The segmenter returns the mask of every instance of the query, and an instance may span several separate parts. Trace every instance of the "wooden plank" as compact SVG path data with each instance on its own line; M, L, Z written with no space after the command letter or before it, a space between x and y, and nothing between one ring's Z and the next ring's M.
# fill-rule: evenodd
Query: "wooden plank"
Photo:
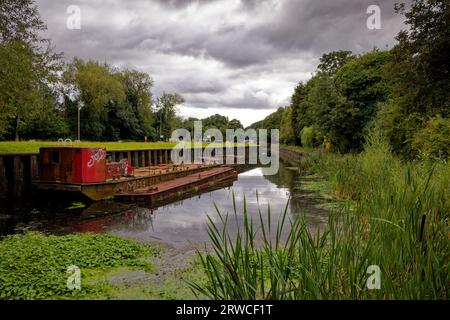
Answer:
M6 171L4 157L2 156L0 156L0 192L2 192L3 193L7 191Z
M146 165L146 161L145 152L141 151L139 152L141 161L140 162L140 167L145 167Z
M152 153L151 151L147 151L148 157L148 164L146 165L151 166L152 164Z
M31 156L30 161L30 176L31 180L34 180L39 179L39 169L38 160L38 156Z
M168 164L170 163L169 158L169 152L167 151L170 151L166 149L167 150L164 150L165 159L164 160L165 162L163 163Z
M15 156L13 159L13 165L14 177L13 184L14 196L20 197L22 195L24 188L24 170L22 158L21 156Z

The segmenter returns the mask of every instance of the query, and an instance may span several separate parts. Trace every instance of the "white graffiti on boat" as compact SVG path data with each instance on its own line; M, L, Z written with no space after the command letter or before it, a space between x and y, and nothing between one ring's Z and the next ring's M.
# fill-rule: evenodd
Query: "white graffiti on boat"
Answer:
M106 158L106 151L103 149L94 149L94 153L92 150L91 153L91 157L87 164L87 165L89 168L93 167L95 163L97 163Z

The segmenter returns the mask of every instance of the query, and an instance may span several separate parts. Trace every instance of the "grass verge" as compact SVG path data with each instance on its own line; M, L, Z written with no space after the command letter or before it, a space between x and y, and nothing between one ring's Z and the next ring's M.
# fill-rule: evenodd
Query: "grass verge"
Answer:
M6 142L0 142L0 154L34 154L39 153L39 148L44 147L72 146L75 147L99 147L104 148L108 151L146 150L159 149L171 149L177 144L172 142L147 142L149 143L141 142L82 142L78 143L74 142L68 143L62 143L51 141ZM217 146L222 146L222 143L203 143L203 147L210 146L212 147ZM235 146L245 146L245 144L234 143Z
M141 142L99 142L63 143L48 141L31 141L27 142L0 142L0 154L32 154L39 153L39 148L44 147L72 146L77 147L100 147L105 148L109 151L143 150L152 149L170 149L174 147L176 143L166 142L151 142L147 143Z

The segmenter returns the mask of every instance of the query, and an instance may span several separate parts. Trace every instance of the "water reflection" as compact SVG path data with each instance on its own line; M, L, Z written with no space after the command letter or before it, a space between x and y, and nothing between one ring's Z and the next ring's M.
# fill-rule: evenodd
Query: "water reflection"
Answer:
M0 210L0 230L3 234L19 232L26 230L37 230L49 233L61 234L75 232L105 232L135 239L141 241L157 241L174 245L184 245L188 243L198 243L208 241L206 226L208 214L217 224L220 220L215 207L223 214L230 214L229 227L230 233L235 233L242 219L244 210L244 202L250 217L256 222L259 222L259 209L261 209L265 218L269 204L273 223L276 224L278 219L286 208L290 217L305 213L312 229L326 221L327 211L315 207L316 203L324 200L316 196L300 189L301 180L296 169L281 164L279 172L276 176L263 176L261 168L257 168L239 174L238 180L231 182L229 187L204 193L157 208L153 208L144 204L126 204L109 201L98 202L86 209L71 213L57 206L37 209L38 213L32 213L30 208L18 208L13 206L8 209ZM233 193L235 198L237 221L234 217ZM285 208L290 198L290 205Z

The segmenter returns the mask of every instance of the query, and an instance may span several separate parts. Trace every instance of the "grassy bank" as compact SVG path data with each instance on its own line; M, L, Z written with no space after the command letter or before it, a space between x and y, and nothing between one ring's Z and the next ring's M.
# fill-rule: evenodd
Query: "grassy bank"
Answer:
M99 142L63 143L48 141L31 141L27 142L0 142L0 154L14 154L39 153L39 148L42 147L67 146L94 147L100 147L105 148L109 151L143 150L152 149L169 149L175 146L175 143L169 142L151 142L147 143L143 142Z
M448 299L450 278L449 267L450 245L448 227L450 204L450 172L448 163L441 162L427 163L422 162L410 163L403 162L392 155L386 143L381 138L372 138L361 155L344 155L319 152L313 153L302 161L301 168L305 174L318 174L331 184L334 195L353 200L331 211L328 226L319 233L312 235L304 218L291 220L286 216L284 222L274 226L249 221L247 213L241 222L242 230L235 238L227 234L226 221L234 218L222 216L225 227L221 229L210 221L209 231L215 252L200 255L208 280L207 284L191 284L195 290L214 299ZM372 265L380 268L380 289L374 289L369 284L376 285ZM281 239L282 228L290 228L289 237ZM264 239L262 246L256 247L257 236ZM270 233L275 235L271 241Z
M147 142L149 143L141 142L83 142L77 143L73 142L69 143L61 143L53 141L39 141L17 142L0 142L0 154L34 154L39 153L39 148L44 147L66 146L83 147L102 147L109 151L145 150L162 149L171 149L177 144L172 142ZM212 147L217 146L223 146L223 143L203 143L203 147L210 146ZM245 144L234 143L234 146L245 146ZM255 146L254 144L250 144L251 146Z

